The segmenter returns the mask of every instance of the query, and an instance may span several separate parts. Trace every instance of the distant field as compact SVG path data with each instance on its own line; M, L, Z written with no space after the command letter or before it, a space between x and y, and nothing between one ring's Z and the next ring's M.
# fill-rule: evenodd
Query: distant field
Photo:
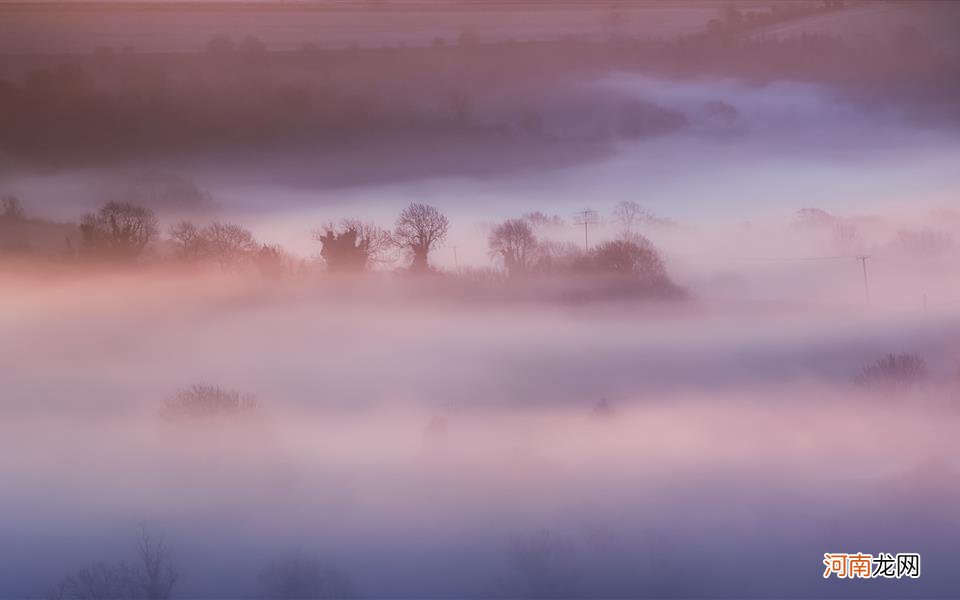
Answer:
M210 3L159 5L59 3L55 4L0 4L0 53L86 53L101 45L119 49L125 45L142 52L194 51L203 47L212 36L226 34L238 39L250 34L258 37L272 50L296 49L308 43L329 47L359 46L428 45L439 39L455 43L464 33L481 41L554 39L568 34L594 39L625 35L653 38L668 38L703 30L707 21L717 15L720 5L708 2L651 2L638 4L601 2L483 2L446 3L412 2L370 5L325 3L306 5L261 4L233 5Z
M767 27L753 34L781 38L789 38L807 34L823 34L841 36L853 43L862 42L880 38L894 38L908 30L919 32L928 43L946 50L960 51L960 2L949 0L917 0L909 2L883 2L879 1L862 3L847 10L828 14L817 15Z

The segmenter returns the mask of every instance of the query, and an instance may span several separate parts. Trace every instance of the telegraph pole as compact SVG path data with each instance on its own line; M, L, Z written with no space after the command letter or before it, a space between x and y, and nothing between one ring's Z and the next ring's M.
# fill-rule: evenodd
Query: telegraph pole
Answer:
M458 246L456 245L452 245L454 246L451 246L453 253L455 265L455 269L458 274L459 272L459 264L457 250Z
M868 255L859 255L855 258L861 262L862 268L864 287L865 299L866 305L870 306L870 295L868 279L867 268L867 260L871 257Z
M595 210L586 209L575 213L576 219L576 224L582 224L584 228L584 237L585 251L589 251L588 229L589 225L596 224L598 216Z

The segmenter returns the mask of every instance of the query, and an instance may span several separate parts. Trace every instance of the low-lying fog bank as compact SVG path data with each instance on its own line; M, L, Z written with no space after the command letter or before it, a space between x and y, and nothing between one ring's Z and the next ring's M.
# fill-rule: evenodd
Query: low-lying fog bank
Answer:
M283 590L308 590L315 597L464 597L728 596L793 597L797 595L943 597L958 584L949 553L956 535L957 465L947 457L956 454L953 395L925 391L891 398L820 385L757 387L748 384L717 394L667 395L645 403L620 395L609 411L580 407L504 408L448 407L440 413L412 400L374 409L285 409L265 395L258 414L183 422L164 420L148 409L129 416L18 415L3 421L4 533L3 596L42 595L91 562L136 561L136 534L142 524L165 542L177 574L174 597L299 597ZM824 582L820 560L824 551L921 552L924 577L913 582Z
M372 298L368 288L299 282L266 285L228 278L199 279L153 273L62 283L61 296L36 283L9 286L5 300L0 473L4 482L0 597L72 590L92 572L116 574L120 560L136 572L138 527L164 542L177 573L175 597L281 597L299 585L325 597L710 596L943 596L958 584L947 553L956 535L955 419L960 353L957 312L944 309L923 313L767 305L763 311L688 300L677 305L510 303L441 298L400 281ZM924 577L900 582L841 582L821 579L823 551L921 552ZM886 353L906 353L923 362L863 370ZM198 405L189 389L197 383L223 387L213 404ZM100 561L101 571L78 571Z

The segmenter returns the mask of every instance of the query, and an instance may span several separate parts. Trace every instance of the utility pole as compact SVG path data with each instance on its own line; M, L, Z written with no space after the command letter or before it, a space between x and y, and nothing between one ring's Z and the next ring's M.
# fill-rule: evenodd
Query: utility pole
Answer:
M458 274L459 272L459 264L457 250L458 246L454 245L452 246L451 246L453 253L455 265L455 269Z
M586 209L575 213L575 223L579 225L582 224L584 228L584 237L585 251L589 251L588 229L589 225L597 224L598 216L595 210Z
M859 255L855 258L861 262L863 275L864 287L865 299L866 305L870 306L870 295L868 279L867 268L867 260L871 257L868 255Z

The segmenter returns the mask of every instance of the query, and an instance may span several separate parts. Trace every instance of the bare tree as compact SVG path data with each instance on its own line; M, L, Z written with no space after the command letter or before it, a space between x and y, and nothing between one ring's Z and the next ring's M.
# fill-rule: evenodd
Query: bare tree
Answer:
M142 590L142 597L148 600L165 600L169 598L178 575L170 560L169 552L162 536L152 536L145 526L141 526L137 540L138 564L135 570L137 583Z
M596 417L603 418L611 418L615 416L616 412L611 402L605 397L601 397L599 401L592 407L591 414Z
M855 223L837 219L833 229L833 245L842 250L854 250L862 248L863 244L863 240Z
M955 241L948 233L937 231L928 227L920 230L899 229L897 233L897 237L894 246L902 252L922 256L928 256L940 254L950 251L956 246Z
M323 564L317 559L304 556L300 551L270 563L261 573L260 578L261 593L264 598L277 599L310 599L325 600L355 598L359 595L349 577L337 568Z
M566 241L558 241L547 239L539 239L537 246L536 258L533 265L534 270L543 273L549 273L572 272L583 263L586 257L584 250L577 243Z
M226 35L216 35L207 40L206 47L207 52L217 55L224 55L232 53L236 50L236 44L230 36Z
M171 227L170 236L177 249L177 255L184 260L212 260L225 270L234 269L247 262L251 261L257 257L262 247L249 230L237 224L216 222L202 228L189 221L182 221Z
M510 219L494 227L489 236L488 243L490 254L501 258L510 275L514 276L528 271L536 258L537 240L530 223L523 219Z
M389 232L371 223L362 222L358 219L345 219L338 227L331 223L314 232L314 238L322 244L321 254L329 270L335 272L364 271L374 263L382 259L392 243Z
M432 206L418 203L414 203L404 209L396 222L393 235L394 243L399 247L408 251L412 256L411 269L417 271L425 271L429 270L428 259L429 252L445 239L449 228L449 221L439 210Z
M252 257L259 250L260 246L250 231L237 224L215 222L202 229L203 241L207 255L217 261L223 269L235 268Z
M18 197L13 195L5 195L0 198L0 218L8 220L22 220L25 218L25 214L22 203Z
M88 213L82 217L80 227L82 249L87 255L120 259L133 259L139 256L150 241L154 239L157 233L157 221L153 212L147 208L127 203L108 202L97 213Z
M666 269L659 253L650 241L637 234L625 238L601 243L592 251L592 262L598 271L614 274L635 275L646 281L654 282L666 280Z
M450 105L454 120L459 125L464 126L469 123L471 108L471 101L469 96L463 91L457 91L452 94L450 98Z
M620 225L622 233L626 235L635 233L640 226L655 226L664 227L677 225L674 221L659 217L649 210L632 201L622 201L616 205L613 211L614 220Z
M856 378L856 382L863 385L888 386L892 387L915 384L925 378L927 374L927 363L922 357L910 354L895 354L891 353L864 367Z
M190 419L229 416L247 413L257 408L257 401L252 395L246 394L212 385L198 384L177 391L172 397L165 401L159 415L168 419Z
M137 539L137 560L132 566L123 562L114 564L98 563L80 569L74 573L63 578L49 597L54 600L166 600L170 598L178 576L163 538L151 534L145 525L140 527Z
M241 41L239 45L239 50L251 57L255 57L262 58L267 52L266 44L259 38L252 35L246 35Z
M170 238L175 244L178 257L185 260L198 260L204 257L206 252L203 236L199 227L191 221L184 220L179 222L170 228Z
M796 227L808 228L831 227L835 225L838 220L837 217L820 208L810 207L800 209L796 212L794 223Z
M509 587L506 591L511 595L527 598L556 598L576 596L580 590L577 574L573 564L571 548L555 534L547 530L541 530L520 535L511 541L508 550L510 569L506 574L506 583Z
M255 259L256 265L262 275L267 278L272 279L281 279L290 268L293 261L291 256L278 244L262 244L256 254Z
M115 565L103 563L97 563L80 569L62 579L55 590L48 594L49 600L127 600L136 597L134 579L127 565L122 563Z
M622 201L616 205L613 211L614 218L621 227L624 232L632 233L647 218L651 216L649 212L634 201Z
M522 216L523 219L529 222L532 227L536 229L543 227L563 227L567 225L563 218L558 215L549 215L541 211L526 212Z

